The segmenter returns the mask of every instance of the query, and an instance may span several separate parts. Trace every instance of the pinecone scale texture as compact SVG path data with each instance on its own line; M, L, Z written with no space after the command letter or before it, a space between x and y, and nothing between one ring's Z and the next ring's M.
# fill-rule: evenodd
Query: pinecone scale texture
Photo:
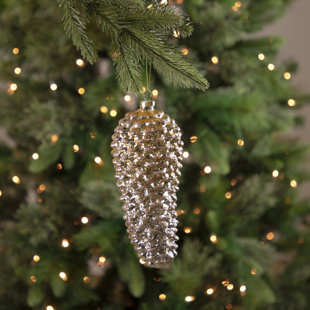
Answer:
M121 199L123 203L124 219L131 242L137 251L141 263L148 267L161 268L167 267L177 254L177 222L176 204L177 200L176 193L178 188L182 158L183 143L181 139L181 131L173 119L159 110L154 110L154 102L142 102L139 110L127 113L115 129L112 139L112 151L116 182L121 194Z

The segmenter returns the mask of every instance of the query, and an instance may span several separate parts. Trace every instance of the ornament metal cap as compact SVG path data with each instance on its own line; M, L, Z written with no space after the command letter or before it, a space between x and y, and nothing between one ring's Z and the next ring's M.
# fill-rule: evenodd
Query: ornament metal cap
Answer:
M155 101L151 100L144 100L146 101L141 101L140 103L140 107L142 110L146 110L153 111L155 106Z

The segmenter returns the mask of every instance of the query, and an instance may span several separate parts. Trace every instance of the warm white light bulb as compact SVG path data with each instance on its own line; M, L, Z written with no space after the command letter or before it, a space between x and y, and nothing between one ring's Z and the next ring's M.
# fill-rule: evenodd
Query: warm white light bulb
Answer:
M112 117L118 116L117 115L117 110L113 108L112 110L111 108L110 115Z
M33 159L36 160L39 158L39 154L37 153L33 153L32 156Z
M81 222L84 224L87 224L89 221L89 219L85 216L81 218Z
M83 67L85 63L84 62L82 59L77 59L76 61L76 65L80 67Z
M67 239L63 239L61 243L62 247L66 248L70 246L68 245L70 245L68 240Z
M185 299L186 302L191 302L195 300L195 297L193 296L186 296Z
M288 106L292 107L296 106L296 100L292 99L288 99L287 103L288 105Z
M50 83L50 88L52 91L56 91L58 87L56 83L52 83L51 85Z
M100 112L104 114L106 114L108 112L108 108L105 106L101 106L100 108Z
M78 93L81 95L85 94L86 90L82 87L78 89Z
M13 48L12 53L15 55L19 54L19 50L20 52L19 48Z
M219 58L217 56L213 56L211 59L212 63L216 65L219 63Z
M63 272L59 272L59 277L64 281L66 281L68 278L65 272L61 271Z
M131 96L129 95L125 95L124 98L125 101L128 102L131 100Z
M101 157L97 156L93 159L95 160L93 161L99 165L103 165L103 161Z
M246 291L246 287L247 286L243 285L241 286L240 287L240 292L242 293Z
M277 170L273 170L272 172L272 176L275 178L279 176L279 171Z
M38 255L34 255L33 257L33 261L36 263L40 261L40 256Z
M210 174L212 170L210 166L205 166L204 169L204 173L209 174Z
M244 140L243 139L239 139L238 138L237 143L239 146L243 146L244 144Z
M156 98L157 97L159 93L157 89L154 89L152 92L153 99L154 98Z
M210 241L213 243L217 243L217 236L214 234L213 233L210 237Z
M261 54L258 54L258 59L262 61L265 59L265 55L263 53L259 53Z
M79 151L79 147L76 143L74 146L73 144L73 150L74 152L78 152Z
M15 184L20 184L21 181L19 177L18 176L14 176L13 175L12 180Z
M14 72L17 76L18 75L21 73L21 68L20 67L16 67L14 70Z
M188 151L184 151L182 155L184 159L187 159L189 156L189 152Z
M212 288L208 288L206 291L207 296L208 295L212 295L214 293L214 289Z
M12 83L10 84L10 88L12 91L16 91L18 87L16 83Z
M298 185L298 184L296 180L292 180L290 181L290 185L292 188L296 188Z

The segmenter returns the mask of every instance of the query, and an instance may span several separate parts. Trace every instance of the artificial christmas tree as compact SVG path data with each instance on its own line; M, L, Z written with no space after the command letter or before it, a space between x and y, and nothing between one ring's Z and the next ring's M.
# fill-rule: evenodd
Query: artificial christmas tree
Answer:
M1 125L6 134L1 134L0 163L0 309L44 309L49 310L88 309L256 309L309 309L309 203L297 197L298 185L308 177L301 164L307 149L283 135L301 121L293 112L309 99L292 86L289 80L296 69L295 63L277 64L275 58L281 42L279 38L252 38L248 36L283 13L290 2L285 0L210 1L188 0L171 2L129 1L65 1L53 2L45 0L0 1L1 82ZM182 176L178 193L179 254L167 270L148 269L141 264L127 236L118 189L115 185L110 143L114 128L127 111L137 110L138 98L147 81L157 100L157 108L174 118L181 129L184 143ZM153 67L151 84L149 80L149 65ZM175 86L194 87L199 89L180 89ZM208 78L210 89L204 92L208 85L203 75ZM199 73L190 63L196 63Z

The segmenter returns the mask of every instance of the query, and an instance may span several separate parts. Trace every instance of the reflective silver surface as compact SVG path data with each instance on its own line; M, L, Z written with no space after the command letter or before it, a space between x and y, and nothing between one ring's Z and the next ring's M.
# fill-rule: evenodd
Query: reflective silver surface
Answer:
M116 172L117 185L121 193L121 200L123 201L124 219L130 239L138 253L141 263L148 267L163 268L170 264L177 254L177 231L176 194L178 187L182 158L183 143L181 139L181 132L175 121L162 111L154 109L154 101L143 101L139 110L128 113L119 122L112 137L112 148L113 162Z

